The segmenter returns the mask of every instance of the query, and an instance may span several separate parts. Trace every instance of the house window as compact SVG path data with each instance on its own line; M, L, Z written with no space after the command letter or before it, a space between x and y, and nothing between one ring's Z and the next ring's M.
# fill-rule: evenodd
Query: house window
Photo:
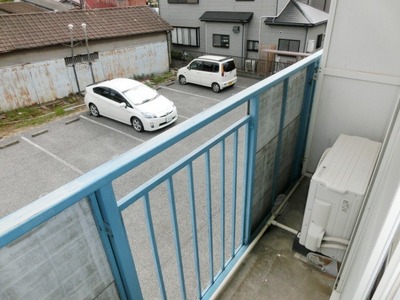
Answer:
M247 43L247 50L250 51L258 51L259 43L258 41L252 40L248 40Z
M216 47L229 48L229 35L227 35L213 34L213 46Z
M173 4L198 4L199 2L199 0L168 0L168 3Z
M279 39L278 48L278 50L282 51L299 52L300 46L300 40L293 40L283 39Z
M175 27L173 31L171 33L171 39L172 44L199 47L199 28L198 28L197 28Z
M64 59L65 61L66 66L69 66L74 64L83 63L88 63L88 55L86 54L82 55L77 55L72 58L73 57L67 57ZM98 52L94 52L89 54L90 58L91 63L92 62L96 60L98 60L99 57Z
M318 49L322 47L323 42L324 34L321 34L317 36L316 49Z

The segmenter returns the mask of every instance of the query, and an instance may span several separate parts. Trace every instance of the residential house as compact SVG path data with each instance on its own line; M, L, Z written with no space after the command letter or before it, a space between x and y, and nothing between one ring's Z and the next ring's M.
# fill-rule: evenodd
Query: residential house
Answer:
M172 50L178 52L193 52L193 55L205 53L232 56L237 58L238 67L245 69L244 60L251 59L255 60L260 59L266 60L265 53L258 49L269 49L289 52L313 53L323 47L323 36L325 32L328 14L309 5L295 0L276 1L256 0L252 1L234 0L213 1L209 0L187 0L183 1L171 0L159 0L159 7L161 16L175 28L171 34Z
M173 28L148 6L134 6L132 7L86 10L73 10L61 12L36 13L8 15L0 15L0 75L2 79L0 83L0 110L7 110L28 105L50 101L84 90L85 86L94 82L117 77L130 77L163 73L169 71L169 48L166 34ZM86 24L84 29L81 24Z

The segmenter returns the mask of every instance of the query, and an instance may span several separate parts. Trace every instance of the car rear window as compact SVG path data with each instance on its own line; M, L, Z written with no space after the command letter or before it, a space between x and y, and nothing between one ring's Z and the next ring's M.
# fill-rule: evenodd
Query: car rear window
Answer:
M224 68L224 71L229 72L235 69L235 67L236 69L235 64L233 60L230 60L228 61L223 64Z

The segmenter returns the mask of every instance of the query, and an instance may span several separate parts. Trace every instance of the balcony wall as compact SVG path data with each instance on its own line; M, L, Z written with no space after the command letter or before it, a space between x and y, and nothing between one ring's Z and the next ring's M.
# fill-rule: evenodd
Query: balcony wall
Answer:
M28 297L47 299L72 297L76 299L105 299L118 297L122 299L187 298L210 298L244 253L255 235L269 217L276 198L291 188L300 179L314 89L314 75L322 53L317 53L245 90L105 164L95 169L16 212L0 220L0 299L21 299ZM172 157L176 160L172 164L154 165L154 156ZM154 174L147 179L140 176L142 168L154 169ZM191 148L182 145L189 139L195 142Z

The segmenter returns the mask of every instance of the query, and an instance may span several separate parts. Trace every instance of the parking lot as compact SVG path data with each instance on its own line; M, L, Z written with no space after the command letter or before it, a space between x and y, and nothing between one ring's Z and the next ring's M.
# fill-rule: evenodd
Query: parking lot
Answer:
M95 118L87 110L23 132L0 141L0 218L5 216L93 169L170 129L169 127L153 132L137 132L130 126L103 117ZM136 168L112 182L117 200L123 197L138 186L162 171L176 161L208 140L225 126L232 124L232 120L246 113L246 107L242 106L227 115L210 124ZM180 117L171 127L178 126L192 117L252 85L259 80L239 77L238 84L217 94L208 88L188 84L183 86L178 83L160 87L159 92L175 103ZM131 249L142 286L142 292L145 299L158 299L159 293L152 263L149 257L150 250L142 202L138 201L123 211L123 217ZM172 237L168 205L164 200L165 189L161 188L155 191L155 201L151 203L158 245L162 250L160 258L165 274L174 274L176 267L174 261L175 253L171 244ZM179 220L181 241L182 260L190 271L193 267L191 237L189 214L189 202L181 199L187 199L187 190L177 191L177 214L181 216ZM197 223L199 227L200 249L206 249L207 233L207 216L203 197L197 197L198 207ZM169 298L177 300L180 296L176 276L168 276L165 281ZM194 298L196 293L195 271L186 272L185 276L187 291L190 299ZM184 186L185 177L180 174L174 178L177 186ZM216 241L215 246L215 261L219 261L220 247ZM219 205L216 201L213 205L214 218L218 218ZM201 269L206 270L208 261L202 256ZM215 220L214 230L217 234L220 222ZM207 282L207 272L201 272L203 282ZM226 224L230 224L230 214L226 219ZM217 154L215 164L219 163ZM238 235L236 241L241 241ZM236 222L240 223L239 216Z
M52 122L37 128L27 130L19 134L0 141L0 218L5 216L63 185L94 168L131 149L165 131L171 127L154 132L136 132L132 127L103 117L95 118L86 111L82 113ZM161 87L158 92L174 102L178 110L179 118L172 126L176 126L199 113L257 82L259 80L240 77L236 85L217 94L209 88L192 85L181 86L176 82L171 85ZM146 178L161 169L171 155L165 155L159 158L160 163L154 163L154 170L140 170L140 178ZM175 151L183 151L191 148L189 144ZM191 143L189 139L186 143Z

